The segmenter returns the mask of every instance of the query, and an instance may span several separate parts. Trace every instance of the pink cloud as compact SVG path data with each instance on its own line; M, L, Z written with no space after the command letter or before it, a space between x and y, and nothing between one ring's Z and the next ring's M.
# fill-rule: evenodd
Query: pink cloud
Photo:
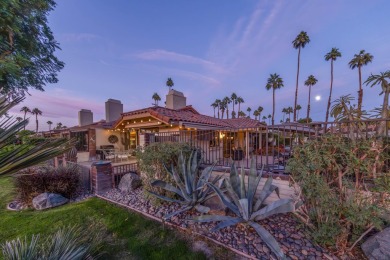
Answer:
M219 73L226 73L225 69L217 64L208 60L188 55L178 53L164 50L160 49L154 49L156 50L151 50L143 52L140 52L134 55L137 58L145 60L156 60L169 61L188 64L195 64L200 65L214 72Z

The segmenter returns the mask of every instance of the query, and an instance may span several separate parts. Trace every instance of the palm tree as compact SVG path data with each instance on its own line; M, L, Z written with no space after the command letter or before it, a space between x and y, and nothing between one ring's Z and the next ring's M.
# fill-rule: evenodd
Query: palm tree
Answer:
M237 97L236 93L232 93L231 97L230 98L232 102L233 107L233 111L235 111L235 105L237 104L237 100L238 96Z
M253 113L254 117L255 115L255 120L257 120L257 118L260 114L261 113L257 110L256 109Z
M62 129L62 123L60 122L58 122L56 126L56 129Z
M298 104L296 108L297 112L297 118L299 118L299 112L302 108L300 104Z
M315 85L318 81L313 75L310 75L307 79L304 84L309 87L308 105L307 110L307 123L309 123L308 120L309 120L310 108L311 89L311 87Z
M216 101L218 100L214 101L211 105L213 107L214 113L214 119L216 116L216 112L215 114L216 108L218 108L219 105Z
M263 121L264 123L267 118L266 116L265 116L262 117Z
M232 118L236 118L236 113L237 112L233 111L231 113Z
M227 104L223 99L220 103L219 107L221 111L221 117L223 120L225 111L227 108Z
M294 111L292 107L288 107L287 109L287 113L289 117L288 119L290 123L291 121L291 113L293 113L293 111Z
M174 85L174 84L173 80L169 77L166 82L166 86L170 88L168 89L171 90L171 89Z
M36 133L38 133L38 115L42 115L42 110L41 112L38 108L34 108L31 112L32 114L36 116Z
M242 102L243 104L245 102L243 98L241 97L237 97L236 101L238 104L238 111L241 112L240 106ZM240 113L238 113L238 117L240 117Z
M304 48L306 44L310 43L310 39L306 32L302 31L301 31L299 35L296 37L292 43L294 48L297 49L298 49L298 64L297 68L296 87L295 97L294 108L294 121L296 121L296 111L298 95L298 83L299 79L300 61L300 56L301 48Z
M53 123L52 121L47 121L47 123L49 126L49 132L51 132L51 127Z
M270 74L270 78L269 76L266 86L267 91L268 90L272 89L273 93L273 104L272 121L272 125L274 125L275 104L275 90L278 89L279 89L284 86L282 78L277 74L276 73L274 74Z
M283 121L285 121L285 116L287 113L287 108L283 108L282 111L283 117Z
M216 99L214 103L217 105L218 111L217 109L218 113L218 120L220 117L220 110L221 100L220 99Z
M367 65L368 63L372 62L374 56L369 53L365 53L365 50L361 50L359 54L355 54L354 57L349 63L350 68L353 69L358 68L359 78L359 82L358 101L358 107L359 119L361 114L362 108L363 94L362 83L361 72L361 68L363 65Z
M238 114L239 119L240 117L243 118L247 115L242 111L239 111Z
M158 106L158 102L161 101L161 97L158 95L159 94L155 92L152 97L152 98L155 102L154 105L157 106Z
M381 85L382 91L379 95L380 95L384 94L384 98L382 107L381 116L383 120L380 125L378 130L379 134L385 133L386 125L386 121L385 121L388 117L389 113L388 108L389 107L388 102L390 90L390 85L388 80L390 80L390 71L386 71L385 73L382 72L378 75L373 75L372 73L364 83L368 86L369 85L372 87L376 85Z
M26 117L26 114L31 112L31 111L27 106L23 106L20 111L23 112L24 112L24 116L23 118L25 121ZM25 129L26 124L24 127L24 131Z
M249 107L247 109L249 119L250 117L251 108Z
M269 124L270 124L271 114L268 115Z
M330 60L331 62L331 77L330 90L327 107L326 113L325 124L325 129L327 126L329 116L329 112L331 103L332 90L333 86L333 63L337 58L342 56L338 49L339 48L332 48L330 52L325 55L325 60L328 61Z
M259 111L259 119L260 121L261 114L263 111L263 107L261 106L259 106L257 110Z
M229 118L229 104L231 103L231 99L230 98L226 96L223 100L223 101L226 105L226 114L228 120Z
M19 123L20 122L24 119L21 117L16 117L16 119Z

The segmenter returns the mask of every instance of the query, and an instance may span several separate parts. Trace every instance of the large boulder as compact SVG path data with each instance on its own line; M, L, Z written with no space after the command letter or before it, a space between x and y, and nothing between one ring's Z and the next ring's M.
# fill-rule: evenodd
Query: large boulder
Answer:
M364 242L361 247L366 256L370 259L381 260L385 260L390 259L390 226L379 233L371 237Z
M128 193L136 189L142 185L142 182L140 178L137 174L133 173L129 173L127 174L126 174L122 177L118 186L118 187L122 193Z
M224 212L226 210L226 206L222 203L219 197L220 196L215 195L204 202L203 205L210 208L210 210L214 211L215 212Z
M47 193L47 192L39 195L33 198L32 202L33 206L36 210L41 210L56 207L64 204L68 202L69 200L61 195L52 193Z

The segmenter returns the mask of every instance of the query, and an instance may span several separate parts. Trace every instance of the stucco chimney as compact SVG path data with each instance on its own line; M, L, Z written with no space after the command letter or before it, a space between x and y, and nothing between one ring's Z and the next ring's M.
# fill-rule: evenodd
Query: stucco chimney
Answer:
M93 114L91 110L83 109L82 109L78 112L78 116L79 126L83 126L88 125L93 123Z
M184 108L186 105L186 98L183 93L175 90L171 89L166 97L166 108L175 109L175 110L178 109Z
M113 99L108 99L105 103L106 121L107 122L111 122L116 120L120 118L121 114L122 112L123 114L123 105L121 102L121 101Z

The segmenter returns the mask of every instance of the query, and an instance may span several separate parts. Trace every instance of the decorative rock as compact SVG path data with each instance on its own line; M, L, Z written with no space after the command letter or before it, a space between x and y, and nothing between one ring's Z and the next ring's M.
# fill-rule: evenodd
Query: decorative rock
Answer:
M26 208L26 206L22 203L18 201L13 201L7 204L7 209L13 211L19 211Z
M365 255L370 259L382 260L383 259L390 259L390 226L382 231L375 235L371 237L364 242L361 247Z
M56 207L64 204L68 202L69 200L58 194L50 193L43 193L33 198L32 202L33 206L36 210L41 210Z
M218 196L214 196L212 197L203 203L204 206L208 207L212 210L217 211L224 211L226 209L225 205L221 202L219 197Z
M142 185L142 182L140 178L137 174L133 173L129 173L127 174L126 174L122 177L118 186L119 190L124 193L128 193L133 191Z
M169 222L173 224L184 228L186 225L189 232L195 232L216 240L230 247L245 253L254 258L267 260L270 259L276 259L271 251L264 242L257 234L255 230L247 225L241 224L228 227L216 232L209 232L217 223L201 223L188 221L188 219L200 215L200 213L193 211L187 211L172 218ZM289 214L278 214L270 218L259 221L257 222L275 236L275 238L286 254L287 259L313 259L313 257L324 259L324 250L320 247L312 244L300 227L299 223ZM152 204L144 195L142 189L138 189L131 191L127 194L121 193L119 189L113 189L106 192L103 196L109 199L122 203L140 211L145 212L160 218L164 215L178 210L181 206L175 203L162 203L157 206ZM212 214L216 214L220 213L224 216L224 211L215 213L215 209Z

